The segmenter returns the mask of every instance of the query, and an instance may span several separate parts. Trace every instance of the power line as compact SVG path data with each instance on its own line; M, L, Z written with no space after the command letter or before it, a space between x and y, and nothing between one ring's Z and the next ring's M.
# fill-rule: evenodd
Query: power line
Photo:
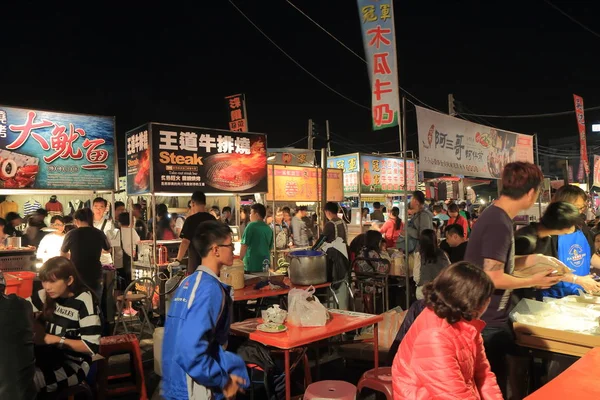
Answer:
M359 103L344 95L327 84L321 80L308 70L304 67L286 52L275 42L254 23L242 10L236 6L232 0L229 0L229 2L242 16L272 44L280 51L289 59L306 73L318 82L339 96L356 105L362 108L366 109L370 111L370 107L365 106Z
M462 115L472 116L476 117L495 118L528 118L549 117L560 116L565 115L574 114L576 110L567 111L552 113L533 114L515 115L496 115L484 114L466 113L462 113ZM600 106L591 107L585 108L585 111L590 111L599 110Z
M291 0L286 0L286 2L300 13L319 28L342 46L356 57L362 61L366 64L368 64L367 60L358 54L340 40L321 25L304 12L290 1ZM436 111L441 112L437 109L429 105L421 100L405 89L400 86L399 87L402 91L416 100L416 101L425 106Z
M562 14L573 22L575 23L590 33L599 38L600 38L600 34L596 32L582 23L577 20L573 17L568 14L552 3L548 0L544 0L547 4Z
M294 145L302 141L307 139L308 137L309 136L304 136L304 137L296 141L285 146L283 147L289 147Z

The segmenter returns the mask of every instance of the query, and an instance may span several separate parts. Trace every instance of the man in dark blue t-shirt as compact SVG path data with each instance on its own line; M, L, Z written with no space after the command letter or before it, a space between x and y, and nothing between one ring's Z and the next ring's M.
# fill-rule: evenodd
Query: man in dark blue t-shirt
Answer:
M465 260L483 268L493 281L496 288L488 308L481 318L487 324L482 333L487 357L505 398L508 374L506 367L506 355L514 352L514 340L509 320L509 304L512 290L520 288L537 287L547 288L557 283L560 278L548 276L553 270L550 266L547 270L525 278L518 278L511 275L515 266L515 258L513 224L512 219L521 211L530 208L536 201L543 178L541 170L534 164L523 162L514 162L506 165L502 175L502 191L499 199L480 216L472 231L465 255ZM551 263L551 258L539 255L521 257L518 261L527 265L546 264Z

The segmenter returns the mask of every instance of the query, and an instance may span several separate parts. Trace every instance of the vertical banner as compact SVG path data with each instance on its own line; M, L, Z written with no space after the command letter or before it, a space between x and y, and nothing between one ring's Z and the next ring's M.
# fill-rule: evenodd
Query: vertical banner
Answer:
M580 159L579 166L577 177L577 182L582 183L586 182L585 181L584 170L584 164Z
M395 33L392 0L357 0L359 10L365 53L367 59L372 98L373 129L377 130L397 126L399 122L399 93L395 39Z
M596 155L594 155L593 176L593 186L600 187L600 156Z
M227 107L229 122L229 131L248 132L248 125L246 111L245 98L245 94L238 94L226 97L225 98Z
M584 103L582 97L574 94L573 96L574 98L575 109L578 127L579 131L580 147L580 161L583 165L586 177L589 176L590 171L589 169L587 152L586 135L585 125L584 108Z
M148 125L144 125L126 133L126 183L128 195L137 195L150 193L151 189L150 178L151 171L150 142L149 140Z

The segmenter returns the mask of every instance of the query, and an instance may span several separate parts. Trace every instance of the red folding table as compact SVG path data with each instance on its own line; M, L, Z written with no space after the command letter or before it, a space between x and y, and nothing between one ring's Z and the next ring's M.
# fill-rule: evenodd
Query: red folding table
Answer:
M278 333L266 333L256 330L256 325L261 321L257 319L252 319L232 324L231 329L232 333L239 335L247 336L252 340L284 351L286 390L286 400L291 399L290 354L292 349L304 346L351 331L372 325L374 325L373 341L374 345L374 367L378 367L379 356L378 351L378 323L383 320L383 316L359 313L340 310L329 310L332 318L325 326L317 327L300 327L285 323L288 329L284 332Z

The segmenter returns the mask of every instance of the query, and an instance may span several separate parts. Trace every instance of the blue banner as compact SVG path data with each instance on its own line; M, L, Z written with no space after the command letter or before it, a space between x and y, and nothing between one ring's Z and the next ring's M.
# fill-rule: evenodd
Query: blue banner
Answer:
M395 39L395 33L392 0L357 0L358 4L365 54L368 64L368 69L370 80L372 103L373 129L377 130L397 126L399 121L399 93Z
M114 117L70 114L0 106L0 189L26 189L87 190L115 190L115 182Z

